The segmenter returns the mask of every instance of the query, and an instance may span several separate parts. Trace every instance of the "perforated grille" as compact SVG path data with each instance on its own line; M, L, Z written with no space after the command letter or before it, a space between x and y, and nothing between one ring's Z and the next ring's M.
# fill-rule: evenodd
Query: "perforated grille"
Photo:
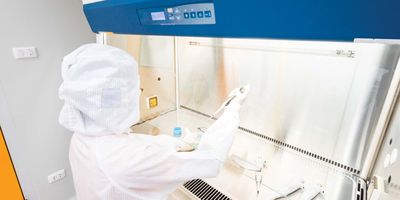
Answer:
M200 179L196 179L185 183L184 186L185 188L200 199L203 200L230 200L230 198L225 195L214 188L207 183Z
M360 174L360 170L350 167L338 162L319 155L315 153L311 152L295 146L281 141L267 136L264 134L259 133L246 128L242 127L239 126L239 129L249 134L251 134L258 137L273 143L280 146L284 148L290 149L309 157L316 159L334 166L347 171L347 172L358 175ZM210 115L203 113L185 106L181 105L181 108L191 111L204 116L207 117L211 117ZM212 119L217 119L213 117Z

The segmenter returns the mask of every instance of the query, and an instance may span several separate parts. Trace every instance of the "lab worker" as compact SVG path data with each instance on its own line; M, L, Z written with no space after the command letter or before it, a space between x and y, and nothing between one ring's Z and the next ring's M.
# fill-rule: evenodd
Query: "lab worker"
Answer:
M239 110L244 99L247 95L247 91L234 90L235 97L225 109L223 114L219 118L203 135L196 150L189 152L177 152L177 140L173 137L165 135L153 136L143 134L131 133L129 128L139 121L139 105L140 85L137 62L127 53L114 47L98 44L87 44L77 49L65 57L62 64L62 74L63 82L59 89L59 97L65 102L59 117L60 124L74 133L71 140L69 156L77 200L153 200L164 199L179 186L185 182L193 179L217 176L232 144L239 121Z

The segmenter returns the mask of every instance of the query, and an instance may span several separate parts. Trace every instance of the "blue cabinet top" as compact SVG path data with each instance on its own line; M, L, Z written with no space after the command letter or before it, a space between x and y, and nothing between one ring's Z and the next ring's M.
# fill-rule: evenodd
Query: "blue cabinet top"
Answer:
M84 12L91 27L94 32L104 31L125 34L157 35L192 36L240 38L260 38L308 40L351 41L355 38L369 38L400 39L400 0L394 0L230 0L198 1L192 0L108 0L84 5Z

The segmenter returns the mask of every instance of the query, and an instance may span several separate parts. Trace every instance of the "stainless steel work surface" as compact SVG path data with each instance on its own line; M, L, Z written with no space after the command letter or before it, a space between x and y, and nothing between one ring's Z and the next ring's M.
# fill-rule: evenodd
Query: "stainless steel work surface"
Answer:
M233 199L269 199L277 194L280 188L286 186L295 180L301 178L308 184L320 184L324 189L324 194L317 197L316 199L326 199L330 200L345 199L352 199L357 184L357 178L349 174L344 170L337 168L319 160L310 157L293 150L264 139L253 134L242 130L238 130L234 143L230 152L230 156L235 155L243 159L253 162L259 157L266 160L267 166L262 172L263 178L263 182L260 194L257 196L253 172L247 171L239 167L229 159L220 173L216 178L203 179L221 192ZM197 113L182 108L178 111L172 111L153 119L133 127L134 132L139 133L145 133L154 135L163 134L172 135L173 128L177 126L183 127L195 131L200 127L208 127L215 121ZM296 199L302 194L301 190L285 199Z

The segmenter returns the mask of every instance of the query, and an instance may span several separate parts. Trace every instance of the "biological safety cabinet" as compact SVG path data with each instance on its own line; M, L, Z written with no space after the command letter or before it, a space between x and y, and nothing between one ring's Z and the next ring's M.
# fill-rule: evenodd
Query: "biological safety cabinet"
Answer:
M284 1L218 1L171 0L167 1L143 0L109 0L105 1L85 1L83 8L92 30L98 34L98 41L124 49L138 60L141 79L141 106L142 122L132 127L136 131L151 134L171 134L174 127L178 125L200 133L216 119L210 117L234 87L251 84L251 90L241 113L241 121L233 147L221 173L217 178L190 181L171 195L171 199L270 199L286 195L289 186L295 187L297 183L317 191L315 199L337 200L342 199L364 200L369 199L400 199L400 164L397 160L400 143L398 94L400 79L400 29L398 25L400 2L392 0L380 1ZM305 193L305 188L285 197L289 199L297 199ZM157 106L149 106L150 100L157 101ZM259 162L266 163L258 170Z

